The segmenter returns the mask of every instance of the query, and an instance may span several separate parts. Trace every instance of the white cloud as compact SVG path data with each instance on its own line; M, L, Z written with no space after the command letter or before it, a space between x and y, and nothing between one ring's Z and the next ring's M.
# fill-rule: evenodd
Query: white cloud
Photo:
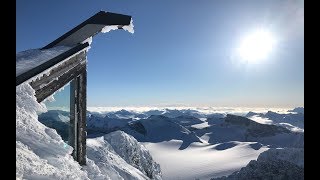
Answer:
M175 109L179 110L188 109L196 110L202 113L208 114L213 113L226 113L243 115L251 111L259 113L266 113L267 111L271 111L279 113L288 113L287 111L291 109L292 108L257 108L237 107L201 107L181 106L162 107L148 106L144 106L138 107L130 106L124 107L116 106L114 107L88 107L87 110L93 112L104 113L116 111L123 109L130 111L139 112L143 112L151 110L158 110L171 109L171 110Z

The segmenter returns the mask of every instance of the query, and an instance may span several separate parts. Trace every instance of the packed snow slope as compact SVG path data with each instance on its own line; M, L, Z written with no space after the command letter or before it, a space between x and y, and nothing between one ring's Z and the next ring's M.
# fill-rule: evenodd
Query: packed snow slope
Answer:
M247 165L252 160L256 159L260 153L268 149L269 148L253 142L243 142L235 141L213 145L206 143L193 143L183 150L178 150L182 143L182 140L171 140L158 143L143 143L150 152L155 161L160 164L163 175L163 179L170 180L175 180L179 179L183 180L206 179L228 175ZM257 149L251 148L258 145Z
M16 87L16 179L113 179L133 179L137 180L152 179L161 179L161 173L159 165L154 162L147 149L135 140L132 136L128 135L121 131L116 131L101 137L88 140L87 147L87 165L82 167L71 157L72 148L63 141L60 135L58 135L56 130L48 127L38 121L38 114L46 111L45 105L37 102L32 88L28 83L24 83Z
M252 160L247 166L243 168L239 171L235 172L230 175L226 177L226 176L219 178L212 178L212 180L236 180L259 179L286 179L299 180L304 179L304 148L285 148L283 149L270 149L260 154L257 160Z

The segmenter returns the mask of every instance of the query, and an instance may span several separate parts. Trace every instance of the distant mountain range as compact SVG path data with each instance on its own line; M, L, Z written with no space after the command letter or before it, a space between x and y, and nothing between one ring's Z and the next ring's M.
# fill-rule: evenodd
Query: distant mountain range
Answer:
M289 112L284 114L269 111L264 113L249 112L243 116L231 114L219 113L205 114L195 110L152 110L140 113L124 110L102 114L87 111L87 116L88 148L91 149L90 145L97 146L93 142L103 137L112 145L114 136L118 135L123 138L127 136L134 137L138 142L147 143L156 143L182 141L179 145L179 150L188 150L190 145L193 144L191 148L211 146L215 151L223 151L237 149L241 147L257 151L261 148L262 152L266 148L270 149L259 156L258 161L252 161L245 167L229 176L221 177L223 179L234 179L259 178L261 174L255 174L254 172L258 171L262 173L278 169L289 177L299 177L303 176L303 167L293 163L289 163L281 158L277 160L269 159L262 159L267 155L272 157L277 154L277 148L288 149L289 153L294 151L294 156L303 157L301 153L304 148L304 112L303 108L296 108ZM65 141L68 136L68 112L52 110L39 115L39 121L48 126L57 130ZM156 168L152 168L154 171L150 174L151 170L147 166L138 163L143 159L135 160L127 156L122 158L149 177L152 176L158 176L161 171ZM121 152L128 151L129 153L132 149L128 148L128 144L117 144L116 142L117 147L113 147L115 152L121 155ZM89 153L87 156L94 160L94 156ZM261 123L258 118L268 120ZM270 174L270 177L276 177L276 174ZM141 158L142 154L135 158ZM122 150L117 152L118 147ZM135 142L129 142L134 144L137 146ZM135 162L139 164L135 167ZM291 173L292 169L296 173ZM248 149L245 152L249 153Z
M194 110L170 110L166 109L162 111L158 110L153 110L142 113L133 112L122 110L108 113L104 115L99 115L89 112L87 114L87 125L88 137L95 137L118 130L121 130L133 136L140 142L156 142L167 141L172 139L181 140L184 142L182 149L187 147L191 142L203 142L206 138L208 143L213 144L231 141L248 141L257 142L274 147L284 147L303 146L302 140L304 135L303 133L295 132L291 131L292 127L297 127L303 129L304 125L304 114L300 113L303 108L295 108L292 112L298 109L299 113L280 114L275 112L269 111L266 113L261 113L249 112L245 117L229 114L225 115L220 113L208 114L204 114ZM57 110L52 110L39 115L39 121L48 126L54 128L66 141L68 134L68 112ZM273 122L270 124L262 124L249 118L256 116L263 118L267 118ZM203 127L196 127L203 123L208 123Z

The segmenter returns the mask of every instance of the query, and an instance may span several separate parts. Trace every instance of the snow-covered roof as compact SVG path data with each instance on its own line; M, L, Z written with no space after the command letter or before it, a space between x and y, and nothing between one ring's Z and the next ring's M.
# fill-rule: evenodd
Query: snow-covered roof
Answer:
M89 44L87 41L86 43L73 46L57 46L52 48L46 49L33 49L20 52L16 54L16 86L28 80L33 79L47 73L53 68L64 62L66 60L88 49Z
M63 53L67 51L73 47L65 46L58 46L48 49L43 49L45 50L37 49L32 49L16 53L16 77L34 68Z

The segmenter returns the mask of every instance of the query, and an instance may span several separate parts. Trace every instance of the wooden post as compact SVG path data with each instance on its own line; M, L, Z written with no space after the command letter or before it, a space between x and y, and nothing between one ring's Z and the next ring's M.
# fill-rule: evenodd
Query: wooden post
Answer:
M72 155L76 161L78 161L80 165L86 165L86 134L87 136L86 129L86 93L87 75L86 68L82 73L71 81L70 86L70 117L69 140L69 145L74 148Z
M78 89L77 85L78 85L77 81L77 77L70 82L70 118L69 131L68 144L73 147L73 151L72 154L73 158L77 161L77 145L76 141L77 137L77 115L76 117L77 111L77 89Z
M78 156L78 161L80 165L85 165L86 163L86 140L87 136L86 127L86 110L87 108L86 103L87 99L86 97L87 77L87 72L85 69L84 72L78 77L79 79L79 99L78 104L79 110L77 127L78 131L78 146L77 144L78 150L77 152Z

